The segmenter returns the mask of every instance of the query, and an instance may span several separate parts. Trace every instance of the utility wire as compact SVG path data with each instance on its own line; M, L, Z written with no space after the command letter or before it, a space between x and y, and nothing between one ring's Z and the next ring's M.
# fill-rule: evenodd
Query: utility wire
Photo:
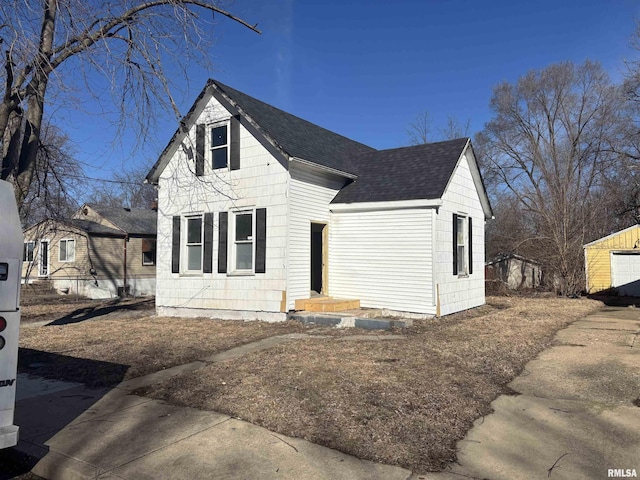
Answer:
M143 185L143 182L127 181L116 180L104 179L98 178L81 175L65 174L64 176L83 180L87 180L100 182L120 184L133 185Z

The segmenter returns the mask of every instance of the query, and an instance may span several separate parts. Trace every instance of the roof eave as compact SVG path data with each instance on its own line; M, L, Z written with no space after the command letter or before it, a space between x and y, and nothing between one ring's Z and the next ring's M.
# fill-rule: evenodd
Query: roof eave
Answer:
M179 126L160 155L158 159L145 178L145 183L157 185L159 177L169 161L175 149L175 145L185 137L188 132L190 124L196 112L205 102L207 95L212 96L210 88L213 84L213 80L209 79L192 106L185 116L179 122Z
M583 249L589 246L591 246L600 242L618 235L627 231L629 231L635 228L640 226L639 224L636 224L616 232L614 232L610 234L583 245Z
M364 202L342 203L335 203L330 204L329 209L333 212L368 211L394 210L428 208L437 208L441 207L443 203L442 198L438 198L436 199L424 199L404 200L382 201Z
M354 180L358 178L357 175L329 167L310 161L297 157L290 157L290 161L294 162L322 171L340 176L349 179Z
M469 167L483 209L485 220L495 219L493 212L479 168L470 138L467 138L466 143L461 152L451 175L442 193L443 196L445 191L446 192L453 178L453 176L468 149L471 149L471 155L469 163Z

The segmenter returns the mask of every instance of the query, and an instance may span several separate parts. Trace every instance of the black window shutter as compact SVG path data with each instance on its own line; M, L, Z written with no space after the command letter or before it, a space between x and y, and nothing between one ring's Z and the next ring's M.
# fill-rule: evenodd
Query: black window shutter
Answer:
M458 215L453 213L453 275L457 275L458 273L457 263L458 259L457 258L457 223Z
M239 116L233 116L230 121L230 170L236 170L240 169L240 125Z
M227 273L227 253L228 231L228 212L219 212L219 228L218 263L218 273Z
M203 273L212 273L213 242L213 213L204 213L204 245L203 268Z
M473 262L472 239L472 219L470 216L468 219L468 273L471 274L473 273Z
M173 216L172 248L172 260L171 273L179 273L180 269L180 234L181 216Z
M265 273L266 269L266 208L260 208L256 210L256 254L255 273Z
M196 176L200 176L204 175L204 169L205 147L205 138L206 130L204 124L197 124L196 127L196 151L195 172Z

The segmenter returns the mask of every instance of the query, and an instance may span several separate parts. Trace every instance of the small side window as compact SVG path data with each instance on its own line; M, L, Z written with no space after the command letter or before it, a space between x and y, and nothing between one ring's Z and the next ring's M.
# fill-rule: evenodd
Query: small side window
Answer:
M75 262L75 240L69 239L64 240L60 240L59 247L59 262Z
M142 265L155 265L156 259L156 240L152 239L142 239Z
M35 242L31 241L27 242L24 242L23 257L23 261L26 262L33 262L34 258L34 256Z

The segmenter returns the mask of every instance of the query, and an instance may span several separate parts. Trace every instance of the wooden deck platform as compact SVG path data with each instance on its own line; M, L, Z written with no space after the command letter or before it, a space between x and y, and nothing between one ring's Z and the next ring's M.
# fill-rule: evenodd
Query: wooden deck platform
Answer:
M306 299L300 299L295 301L295 310L299 310L313 312L338 312L348 310L360 309L360 299L334 299L333 297L321 296Z

